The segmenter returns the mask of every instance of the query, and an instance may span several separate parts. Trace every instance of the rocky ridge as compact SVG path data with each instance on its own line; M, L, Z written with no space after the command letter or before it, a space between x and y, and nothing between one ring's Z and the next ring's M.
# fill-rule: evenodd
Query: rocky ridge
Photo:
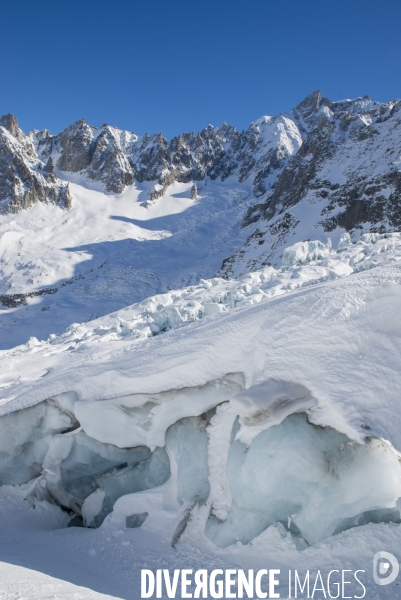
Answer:
M283 248L294 235L298 237L303 229L315 236L314 230L327 235L336 230L348 231L356 240L362 232L382 232L398 230L401 224L401 101L391 101L385 104L371 101L369 97L333 102L321 96L320 92L315 92L294 109L293 114L303 138L303 142L297 153L293 154L281 172L273 189L264 195L263 201L254 203L249 209L242 224L251 231L246 245L223 263L222 272L226 275L238 275L277 261Z
M56 136L33 131L31 137L42 160L53 157L58 168L62 172L79 173L88 181L102 182L107 193L120 194L135 180L139 182L155 182L155 187L150 193L150 201L159 198L174 181L180 182L201 181L208 177L213 180L220 178L223 182L232 175L241 183L251 177L254 196L258 198L274 185L278 171L281 171L289 157L300 148L302 138L295 124L288 116L280 115L276 117L263 117L251 124L247 131L240 132L225 123L219 129L210 125L198 133L185 133L168 141L161 133L139 137L133 133L122 131L108 125L97 128L90 126L83 120L78 121Z
M172 182L228 181L232 187L249 181L252 198L242 223L249 233L247 244L222 263L222 275L240 275L280 259L282 250L306 223L322 235L338 229L357 234L366 231L392 231L401 227L401 101L372 102L369 97L333 102L315 91L290 112L273 117L261 117L242 132L225 123L218 128L210 125L198 133L185 133L168 140L161 134L140 136L105 124L97 129L81 119L56 136L45 130L23 134L14 116L8 115L0 119L0 207L3 212L15 212L29 207L37 201L57 203L66 209L72 205L67 181L71 173L80 175L90 185L99 184L105 193L119 195L135 181L153 183L148 195L148 203L163 198Z
M26 136L20 129L14 116L9 114L0 118L0 212L14 213L31 206L38 201L55 203L65 208L71 207L71 197L68 184L58 179L54 169L53 159L49 156L45 164L39 159L30 136Z

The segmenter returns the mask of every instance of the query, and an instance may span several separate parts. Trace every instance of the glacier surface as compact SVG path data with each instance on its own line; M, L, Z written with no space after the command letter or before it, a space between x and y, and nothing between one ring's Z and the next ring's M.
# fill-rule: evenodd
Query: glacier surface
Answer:
M113 548L118 541L122 562L143 546L151 564L158 565L153 549L160 544L170 566L190 555L193 564L213 564L217 559L254 568L264 560L276 561L280 567L341 564L353 549L365 566L385 538L388 551L398 552L401 501L401 435L398 427L401 342L399 307L401 299L400 235L365 234L356 245L344 235L335 250L328 244L290 247L281 270L270 267L239 280L202 280L199 285L158 296L98 320L72 326L65 333L1 352L0 399L0 498L5 516L11 504L24 523L26 509L36 511L35 522L48 518L69 548L88 547L95 558L102 547ZM146 310L149 326L160 327L149 335L135 335ZM190 295L194 318L178 320ZM223 308L202 313L197 307L210 305ZM171 325L160 328L161 323L167 314ZM20 531L10 515L14 530Z

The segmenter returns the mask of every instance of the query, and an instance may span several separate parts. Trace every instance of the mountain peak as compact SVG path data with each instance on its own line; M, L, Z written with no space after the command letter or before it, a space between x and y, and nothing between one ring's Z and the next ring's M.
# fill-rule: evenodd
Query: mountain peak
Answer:
M0 118L0 125L9 131L12 135L18 139L20 139L23 134L19 127L18 122L16 118L13 114L9 113L10 114L4 115Z
M294 108L294 109L302 112L306 112L310 113L315 112L319 109L322 99L322 96L320 90L316 90L310 94Z

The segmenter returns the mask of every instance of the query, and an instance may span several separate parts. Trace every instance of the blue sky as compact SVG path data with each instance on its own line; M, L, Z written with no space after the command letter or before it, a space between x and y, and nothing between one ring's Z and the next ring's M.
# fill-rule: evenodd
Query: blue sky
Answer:
M93 125L107 123L142 134L162 131L166 138L187 131L198 131L209 123L216 125L226 121L242 129L259 116L276 114L290 109L316 88L333 100L368 94L375 99L384 101L401 97L401 0L331 0L230 0L79 0L2 1L1 6L1 26L0 114L13 112L24 130L48 128L55 134L82 116Z

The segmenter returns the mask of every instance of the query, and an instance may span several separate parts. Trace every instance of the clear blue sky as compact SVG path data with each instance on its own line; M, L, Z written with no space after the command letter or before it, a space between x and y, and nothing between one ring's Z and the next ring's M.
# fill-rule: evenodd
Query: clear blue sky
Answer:
M82 116L93 125L107 123L142 134L162 131L166 138L185 131L198 131L209 123L216 125L226 121L242 129L261 115L272 115L290 109L316 88L333 100L367 94L375 99L384 101L401 97L401 0L107 0L2 0L0 40L1 56L0 83L0 114L11 112L16 115L23 130L48 128L55 134Z

